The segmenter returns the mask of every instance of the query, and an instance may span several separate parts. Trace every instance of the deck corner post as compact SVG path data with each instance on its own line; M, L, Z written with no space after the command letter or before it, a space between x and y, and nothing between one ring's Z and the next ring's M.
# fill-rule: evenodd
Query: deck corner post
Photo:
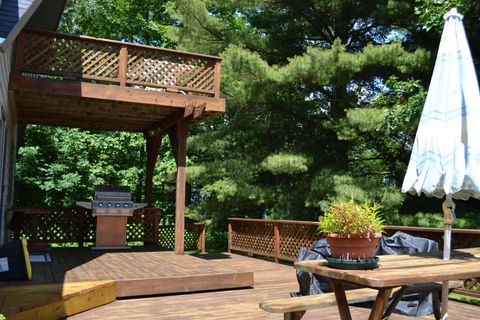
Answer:
M119 52L119 61L118 78L120 86L126 86L126 81L127 75L126 77L128 65L128 50L127 46L123 45L120 49Z
M215 62L214 71L214 96L215 98L219 98L220 96L220 87L221 69L221 61L217 61Z

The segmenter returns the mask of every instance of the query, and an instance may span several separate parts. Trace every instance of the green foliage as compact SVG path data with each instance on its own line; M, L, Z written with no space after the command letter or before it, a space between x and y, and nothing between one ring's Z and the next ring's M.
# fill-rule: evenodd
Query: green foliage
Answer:
M444 228L444 223L443 214L440 211L436 212L418 212L414 214L399 213L393 214L386 216L386 223L390 225L408 226L427 227L431 227ZM480 224L480 218L477 212L464 212L460 213L456 213L459 215L458 219L454 221L453 226L454 228L458 228L477 229Z
M469 14L471 10L475 7L477 1L473 0L416 0L415 12L419 17L419 24L427 30L434 29L438 31L443 29L443 24L444 20L443 15L453 8L457 8L461 13L465 14Z
M352 199L350 201L333 203L327 212L325 212L323 216L319 218L319 225L318 230L323 233L332 234L337 234L341 236L366 236L372 233L381 233L384 229L384 221L380 215L380 207L376 204L370 205L366 202L360 205Z
M306 172L308 169L309 159L301 155L296 155L290 154L280 153L268 156L261 164L263 169L270 172L275 175L285 174L290 175L294 175L300 173Z
M206 247L208 252L226 252L228 248L227 249L228 239L228 232L222 231L207 230L206 233Z
M222 56L222 95L228 104L225 117L217 117L192 127L188 140L187 199L187 217L197 220L211 221L211 231L225 230L228 217L261 217L264 213L273 219L314 220L333 203L352 199L359 203L380 203L386 218L393 221L404 212L433 212L438 204L402 195L399 190L405 172L439 41L442 22L441 15L455 3L465 15L464 19L474 58L480 57L478 29L479 6L472 0L439 1L428 0L360 1L332 0L293 1L273 0L236 1L212 0L143 1L135 0L70 0L60 27L61 31L167 47ZM90 196L92 185L99 183L127 184L132 187L137 198L141 196L145 164L144 141L140 135L92 132L29 126L25 143L18 157L16 203L24 205L65 205ZM164 139L154 178L154 198L165 219L173 219L175 192L175 165L168 139ZM435 219L427 218L424 223L436 223Z
M16 200L18 205L47 206L67 206L74 205L75 201L91 199L94 185L105 184L129 185L134 196L142 193L143 189L143 183L145 154L143 150L144 140L142 135L117 132L98 133L76 129L28 125L25 136L25 145L20 148L17 160Z
M173 47L174 43L165 36L169 27L173 24L173 20L167 11L173 1L167 0L68 0L66 7L65 12L60 24L60 30L67 33L86 35L116 40L166 47Z
M189 215L212 219L214 227L225 226L227 216L258 217L267 212L270 218L313 219L334 200L355 198L361 201L379 201L387 212L397 212L404 199L397 188L403 161L393 164L384 143L385 139L382 125L393 104L377 106L372 101L389 87L384 80L394 75L403 78L428 71L430 55L418 45L414 51L404 44L387 42L393 30L405 35L402 39L408 39L409 34L415 32L411 3L397 1L386 4L375 1L352 2L342 1L313 1L306 5L282 1L194 1L176 1L172 13L180 23L168 33L183 49L221 55L224 59L222 65L222 93L227 100L228 109L224 119L204 126L213 131L201 129L192 135L189 145L190 154L198 167L194 168L196 180L192 188L193 200L189 207ZM382 141L377 148L372 139Z

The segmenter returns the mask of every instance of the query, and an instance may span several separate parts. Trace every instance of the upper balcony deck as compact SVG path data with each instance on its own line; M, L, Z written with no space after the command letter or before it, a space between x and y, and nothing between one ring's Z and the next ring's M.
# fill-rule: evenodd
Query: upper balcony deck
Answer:
M30 30L24 30L18 38L15 66L10 85L13 95L19 123L28 123L108 130L135 131L145 132L149 130L164 129L172 125L185 116L192 116L194 123L213 114L225 111L225 100L220 98L220 68L221 58L217 57L82 36L78 36Z

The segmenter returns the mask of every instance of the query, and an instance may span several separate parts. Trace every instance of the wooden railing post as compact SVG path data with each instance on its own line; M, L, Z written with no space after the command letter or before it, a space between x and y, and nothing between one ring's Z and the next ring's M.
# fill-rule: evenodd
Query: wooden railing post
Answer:
M120 86L126 86L126 78L128 63L128 51L127 46L123 45L120 49L119 54L119 69L118 73L119 81Z
M214 96L215 98L219 98L220 96L220 90L221 72L221 65L220 61L216 61L215 63L214 72Z
M198 247L197 245L198 250L202 253L205 253L206 251L205 245L206 235L206 224L204 223L196 223L197 228L199 236L198 243Z
M15 211L14 209L13 214L13 219L12 223L13 223L14 240L16 240L20 239L21 235L21 231L23 223L25 219L25 215L23 211ZM26 232L27 232L27 230L23 231Z
M233 229L232 228L232 223L229 219L228 224L228 253L231 253L232 237L232 233Z
M274 259L277 264L279 262L280 250L280 240L279 225L278 223L274 221Z
M78 217L79 215L79 221L77 239L78 246L81 248L82 247L86 237L87 232L86 227L86 214L87 214L84 209L74 208L72 210Z
M153 238L154 244L158 246L159 244L159 233L160 215L160 209L156 209L154 212L153 227Z

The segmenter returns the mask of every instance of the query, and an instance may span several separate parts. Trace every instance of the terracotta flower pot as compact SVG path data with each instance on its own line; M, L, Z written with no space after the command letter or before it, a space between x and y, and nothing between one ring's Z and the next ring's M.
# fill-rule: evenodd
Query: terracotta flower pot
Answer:
M333 258L349 260L366 259L373 258L375 257L376 247L382 235L381 233L375 233L365 237L357 236L341 236L337 234L329 234L325 237L330 248L331 254Z

